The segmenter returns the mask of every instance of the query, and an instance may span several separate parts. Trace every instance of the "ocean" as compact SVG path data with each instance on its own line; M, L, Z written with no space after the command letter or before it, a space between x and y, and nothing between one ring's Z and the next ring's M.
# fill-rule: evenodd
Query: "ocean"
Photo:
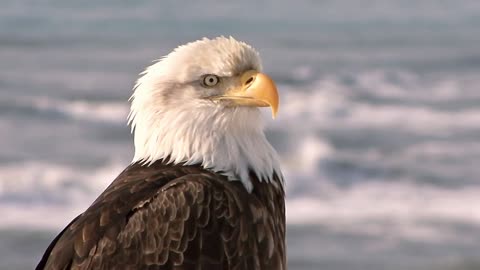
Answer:
M286 178L289 270L352 270L472 270L480 267L480 2L475 0L417 0L255 1L249 0L230 3L219 1L114 1L2 0L0 13L0 269L33 269L49 242L72 218L83 211L133 158L132 136L126 122L129 96L138 74L148 65L181 44L204 37L231 36L252 44L261 54L265 70L277 83L282 98L277 120L271 120L268 109L264 111L268 138L279 153Z

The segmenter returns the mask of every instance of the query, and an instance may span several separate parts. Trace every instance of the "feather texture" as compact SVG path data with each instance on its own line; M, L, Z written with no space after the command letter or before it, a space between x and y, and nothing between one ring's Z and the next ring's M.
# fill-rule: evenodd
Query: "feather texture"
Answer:
M36 269L62 270L67 269L182 269L265 270L273 269L278 270L285 269L285 218L284 195L282 185L273 185L258 181L255 174L250 174L254 188L252 193L247 192L240 182L226 181L226 177L204 169L196 165L170 165L162 161L157 161L149 166L135 163L122 172L117 178L86 211L69 224L52 243ZM273 181L280 181L276 176Z
M138 80L131 98L131 109L129 120L134 134L135 154L133 161L147 164L160 159L167 160L173 164L200 164L205 168L227 175L229 180L236 181L240 180L249 192L254 187L249 180L251 170L260 181L269 181L274 173L281 177L281 171L276 152L268 142L263 131L264 127L259 109L254 107L245 107L241 106L229 107L214 103L204 97L220 94L232 87L239 75L251 68L261 72L261 61L257 51L247 44L231 38L220 37L215 39L204 39L183 45L146 69ZM218 87L204 88L199 81L204 74L214 74L221 77L221 82Z

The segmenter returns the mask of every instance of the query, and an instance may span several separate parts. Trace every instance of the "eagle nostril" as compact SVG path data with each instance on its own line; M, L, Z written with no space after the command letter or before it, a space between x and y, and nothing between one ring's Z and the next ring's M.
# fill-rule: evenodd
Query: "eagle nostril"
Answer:
M253 76L249 78L248 79L245 83L245 85L247 85L251 83L252 81L253 83L254 77Z

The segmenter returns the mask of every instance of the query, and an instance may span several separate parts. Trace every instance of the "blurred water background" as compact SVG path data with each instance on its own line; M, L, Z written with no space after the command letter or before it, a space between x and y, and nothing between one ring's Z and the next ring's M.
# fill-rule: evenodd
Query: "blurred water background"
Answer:
M281 94L280 114L276 121L269 120L269 111L265 112L268 137L280 154L287 181L288 251L290 269L360 270L413 269L463 270L480 268L480 2L476 0L423 0L241 1L119 1L2 0L0 11L0 269L32 269L55 234L75 216L84 210L129 162L133 156L132 138L126 125L127 101L138 73L153 60L166 54L177 45L206 36L231 35L254 45L261 53L265 70L277 81Z

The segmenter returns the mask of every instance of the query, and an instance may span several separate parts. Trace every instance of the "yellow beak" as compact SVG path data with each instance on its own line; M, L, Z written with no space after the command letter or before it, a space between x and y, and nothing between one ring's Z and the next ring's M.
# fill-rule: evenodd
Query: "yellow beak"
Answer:
M227 100L231 102L232 106L243 106L266 107L271 107L272 112L272 116L274 119L278 111L279 102L279 98L276 86L273 80L267 75L253 70L249 70L242 74L240 78L240 86L230 90L226 93L224 95L213 97L213 99L220 100Z

